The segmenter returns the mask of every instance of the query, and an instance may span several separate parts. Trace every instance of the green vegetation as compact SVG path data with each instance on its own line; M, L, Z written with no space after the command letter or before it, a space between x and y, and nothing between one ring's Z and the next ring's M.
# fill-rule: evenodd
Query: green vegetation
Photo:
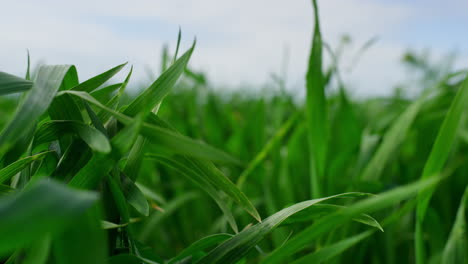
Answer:
M306 81L307 98L303 104L282 88L261 96L240 91L225 95L207 88L205 77L187 67L196 43L178 58L180 38L173 58L163 53L163 72L149 87L136 96L129 96L125 90L133 72L125 63L80 83L74 66L42 66L30 73L29 60L25 79L0 72L0 196L0 260L4 263L64 264L77 263L170 263L389 263L467 263L466 204L468 200L467 162L468 138L468 80L465 72L450 72L434 67L413 53L405 56L406 63L424 74L420 95L410 99L397 93L393 96L355 100L349 97L344 83L340 79L337 58L329 69L322 68L322 54L331 53L322 42L317 6L314 0L315 24ZM110 78L125 68L129 73L121 83L109 84ZM330 89L332 81L338 82L338 90Z

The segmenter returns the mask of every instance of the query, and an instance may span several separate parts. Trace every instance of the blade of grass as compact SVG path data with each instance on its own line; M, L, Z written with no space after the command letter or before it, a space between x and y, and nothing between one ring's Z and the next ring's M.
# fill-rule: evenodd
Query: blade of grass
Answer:
M328 215L302 231L284 244L281 248L278 248L268 255L261 263L267 263L271 264L278 263L283 263L288 257L302 249L308 244L323 234L342 225L358 215L364 213L370 213L377 210L380 210L416 195L420 191L431 187L438 183L441 179L441 177L433 177L421 181L403 186L360 201L335 213Z
M4 95L8 94L17 93L30 90L34 83L30 81L4 72L0 72L0 95Z
M449 156L454 141L457 135L459 124L463 114L466 110L466 106L468 101L468 76L460 87L439 130L437 137L433 146L429 157L425 164L421 178L424 179L428 178L436 174L442 170ZM415 249L416 263L421 264L425 263L425 252L422 225L425 217L426 211L429 205L431 197L436 187L428 189L418 195L417 216L416 221L415 244Z
M0 241L0 255L10 252L15 249L26 246L47 234L56 234L61 231L68 225L72 223L77 217L82 215L97 201L97 194L90 192L72 190L61 184L56 183L52 181L40 181L37 184L26 190L0 199L0 232L2 238Z
M99 87L111 78L121 70L127 63L123 63L105 72L91 78L79 84L72 88L72 90L79 91L91 92L98 88Z
M33 147L42 144L54 141L67 134L73 133L78 135L83 141L87 143L90 148L98 152L105 153L109 153L111 149L109 141L105 135L96 129L81 122L75 121L56 120L43 123L38 129L33 143Z
M321 181L324 176L327 151L328 131L327 112L325 90L322 69L322 42L317 5L316 0L312 0L313 4L315 21L314 33L313 37L308 69L306 77L306 88L307 93L306 98L306 114L308 129L308 137L310 153L310 173L311 195L312 198L322 197L323 189L321 185Z
M76 70L74 66L41 66L33 86L22 103L17 110L14 117L0 135L0 157L30 128L34 126L39 117L46 111L55 95L60 87L67 74L76 74Z
M468 188L467 186L460 202L455 221L452 228L451 232L442 254L442 263L467 263L468 259L467 252L466 250L468 245L467 236L467 227L465 213L466 209L466 205L468 202Z
M20 172L34 161L39 160L43 158L47 155L51 153L53 151L48 151L40 153L34 155L25 157L16 161L4 168L0 169L0 184L3 183L8 180L15 175Z
M261 241L262 239L285 220L296 213L316 204L333 198L346 197L356 197L364 194L359 193L345 193L318 199L310 200L295 204L280 211L262 221L262 222L243 230L214 249L196 263L198 264L219 263L235 263L239 260Z

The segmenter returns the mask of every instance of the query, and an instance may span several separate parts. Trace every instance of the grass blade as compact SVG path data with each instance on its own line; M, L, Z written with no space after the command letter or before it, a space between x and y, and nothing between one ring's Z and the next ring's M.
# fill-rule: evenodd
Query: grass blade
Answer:
M7 126L0 134L0 157L16 142L16 140L26 133L30 127L35 126L35 122L48 108L67 74L76 74L76 70L74 66L41 66L33 86L27 95L24 101L17 110L14 117Z
M61 231L78 217L84 214L97 200L97 196L95 193L72 190L63 185L50 181L41 181L25 191L1 198L0 201L0 234L2 238L0 241L0 255L10 252L15 249L28 245L39 238L43 238L47 234L55 234Z
M466 110L466 106L468 101L468 76L460 87L441 126L429 157L425 165L421 178L425 179L440 172L447 160L451 150L454 141L457 135L458 128L463 114ZM434 188L426 190L418 195L417 213L415 239L416 263L421 264L425 263L425 258L423 234L422 226L427 209L433 192L435 187Z
M314 31L308 69L306 77L306 88L307 93L306 98L306 114L308 129L308 134L309 148L311 153L310 160L310 172L311 198L317 198L322 196L323 188L321 182L325 172L325 166L327 151L328 132L327 111L324 83L322 69L322 41L316 0L313 0L315 23Z
M18 77L4 72L0 72L0 96L3 95L21 92L30 90L33 85L33 82Z

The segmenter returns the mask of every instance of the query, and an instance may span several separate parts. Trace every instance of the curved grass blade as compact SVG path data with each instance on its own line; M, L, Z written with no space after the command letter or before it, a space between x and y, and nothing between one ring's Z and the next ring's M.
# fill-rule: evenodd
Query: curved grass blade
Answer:
M38 74L33 86L22 103L17 110L13 118L5 129L0 133L0 157L26 132L32 127L35 126L35 123L39 118L48 108L66 76L69 74L76 74L76 70L74 66L70 66L41 66L39 69Z
M134 116L140 112L149 112L153 109L157 107L163 99L170 91L183 72L190 58L195 47L196 42L194 41L193 46L172 65L167 70L163 72L157 80L148 88L130 103L130 105L125 109L124 114L130 116Z
M277 249L267 256L262 262L271 264L276 263L284 263L286 258L302 249L308 244L319 237L323 234L344 224L358 215L364 213L370 213L374 211L380 210L416 195L420 191L431 187L438 183L442 178L440 176L436 176L429 179L422 180L415 183L410 184L385 192L373 197L368 198L358 202L335 213L329 215L321 219L301 232L285 243L282 247Z
M345 206L336 205L330 204L318 204L314 206L306 209L292 216L283 222L282 225L289 225L298 223L309 222L319 218L338 211L345 208ZM382 227L377 220L370 216L366 214L361 214L352 219L352 220L378 229L383 232L384 231Z
M26 190L0 199L0 232L0 255L10 252L15 249L26 246L47 234L55 234L61 231L78 217L82 215L99 199L95 193L89 192L72 190L61 184L56 183L52 181L39 181L37 184Z
M0 184L8 180L15 175L20 172L34 161L42 159L42 158L54 151L48 151L40 153L34 155L25 157L15 162L0 170Z
M79 170L77 174L73 177L69 183L70 186L78 188L87 189L95 188L98 183L110 172L114 165L116 165L118 160L122 158L126 153L134 142L141 127L141 117L135 118L135 122L129 125L119 132L111 141L112 151L108 154L95 153L87 164Z
M72 90L79 91L91 92L98 88L99 87L111 78L121 70L127 63L123 63L105 72L91 78L71 88Z
M182 160L169 159L165 157L149 154L151 155L147 155L148 158L155 159L163 164L176 170L186 177L212 197L222 211L227 220L234 232L238 232L237 224L227 203L216 189L210 182L205 179L200 172L189 163Z
M204 143L189 138L164 128L144 122L142 126L141 133L152 142L159 145L158 146L163 147L172 152L200 158L223 163L242 164L239 160L234 158L228 154ZM127 116L117 112L103 105L87 93L74 91L62 91L57 96L65 94L70 94L79 97L104 110L109 113L122 123L127 124L131 123L133 119Z
M0 96L8 94L17 93L30 90L33 85L33 82L21 78L4 72L0 72Z
M76 134L85 142L89 145L89 147L95 151L103 153L109 153L111 149L109 141L105 135L98 130L81 122L77 121L72 121L56 120L54 121L50 121L42 124L37 131L33 144L33 146L36 146L56 140L66 134Z
M112 94L116 91L120 89L122 87L123 83L116 83L118 84L113 84L94 91L90 93L90 95L97 99L97 100L103 104L107 104L108 101L113 97Z
M217 234L208 236L201 239L193 243L182 251L175 257L171 259L168 263L169 264L178 264L184 259L200 251L203 251L232 237L233 235L229 234L225 234L224 233L220 234Z
M302 202L301 202L286 208L263 220L263 222L259 223L240 232L211 251L207 255L197 262L197 264L220 263L235 263L239 260L255 246L268 234L285 220L289 217L307 208L316 204L330 199L342 197L353 197L362 196L362 193L344 193L336 195Z
M311 254L307 255L292 262L291 264L302 264L317 263L321 263L335 256L340 254L347 249L356 244L360 242L368 237L373 234L373 230L369 230L362 233L342 240L338 242L326 247L319 250Z

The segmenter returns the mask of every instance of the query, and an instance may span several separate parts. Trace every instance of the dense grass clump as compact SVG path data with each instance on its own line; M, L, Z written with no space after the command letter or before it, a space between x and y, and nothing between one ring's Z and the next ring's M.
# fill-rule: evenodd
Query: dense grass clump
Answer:
M179 57L177 50L173 60L165 52L163 72L151 85L134 97L124 92L132 73L131 67L122 83L110 84L109 80L127 65L122 64L80 83L75 67L67 65L41 66L32 74L28 69L24 79L0 71L0 95L19 94L0 98L0 263L112 263L331 263L466 263L468 250L466 229L468 124L468 83L465 72L428 71L431 78L418 96L409 99L400 95L356 100L347 96L346 85L341 81L337 62L328 69L322 67L323 50L317 7L314 0L315 26L306 81L306 100L302 102L282 89L264 96L235 92L226 96L207 88L205 77L187 68L195 44ZM417 57L407 55L407 61L417 66ZM338 89L331 90L331 82L338 83Z

